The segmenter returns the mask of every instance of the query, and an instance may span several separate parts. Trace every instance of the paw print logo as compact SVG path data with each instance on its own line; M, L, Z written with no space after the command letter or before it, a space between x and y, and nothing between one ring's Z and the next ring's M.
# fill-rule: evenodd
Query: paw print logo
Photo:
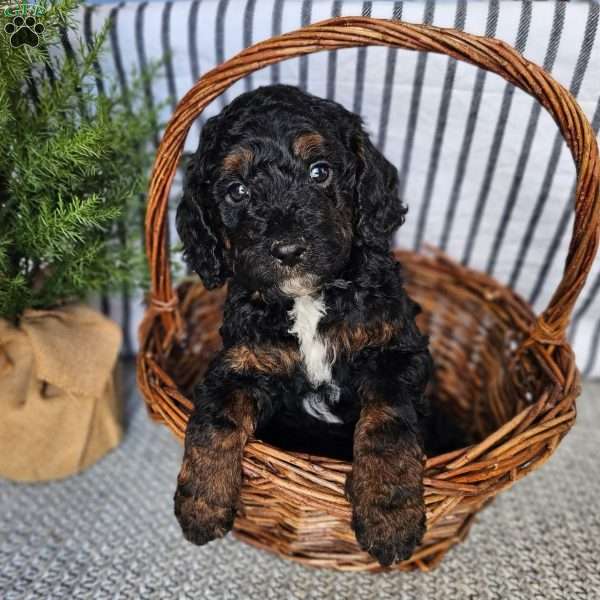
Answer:
M15 16L11 21L5 25L4 30L10 37L11 46L15 48L25 45L32 47L37 47L39 43L39 36L44 32L44 25L36 21L35 17L31 16L24 18L20 16Z

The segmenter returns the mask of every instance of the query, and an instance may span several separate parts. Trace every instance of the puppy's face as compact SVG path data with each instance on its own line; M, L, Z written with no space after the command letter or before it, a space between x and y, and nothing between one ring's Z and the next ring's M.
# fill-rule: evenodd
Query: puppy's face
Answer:
M351 160L339 140L323 131L318 131L318 123L295 124L291 122L279 135L267 131L264 136L252 136L231 145L215 170L212 192L230 247L231 268L236 278L252 289L278 288L286 294L295 295L312 292L322 283L335 277L348 261L353 237L353 211L351 190L348 185L348 164Z
M396 195L397 172L373 147L362 129L360 120L337 104L310 96L288 86L271 86L240 96L217 117L208 121L203 129L200 145L188 172L183 200L178 210L177 225L184 244L186 257L208 287L214 287L232 276L249 289L263 291L275 289L292 296L315 292L323 283L335 279L348 263L353 246L360 244L386 249L392 232L402 219L405 210Z

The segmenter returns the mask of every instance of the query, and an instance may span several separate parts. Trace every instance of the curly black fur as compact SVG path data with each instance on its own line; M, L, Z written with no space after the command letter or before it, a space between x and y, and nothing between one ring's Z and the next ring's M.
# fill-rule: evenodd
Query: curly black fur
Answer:
M399 199L397 171L372 144L362 126L361 119L338 104L306 94L291 86L269 86L241 95L203 126L199 147L188 168L184 195L177 212L177 227L185 249L185 258L209 289L229 282L222 334L224 345L195 394L196 410L188 429L188 441L202 438L203 444L235 426L241 417L231 418L226 399L242 393L254 435L293 449L336 455L345 458L362 457L348 494L356 509L353 522L360 543L384 564L408 557L422 535L424 518L421 479L422 438L419 424L427 409L423 394L432 370L427 338L416 328L415 317L419 309L403 290L400 267L390 254L391 236L404 219L406 208ZM293 279L308 294L321 295L326 311L318 325L318 332L336 346L335 327L342 326L368 340L349 354L338 354L331 368L331 383L312 384L301 361L290 360L288 371L244 368L227 353L241 348L277 348L297 354L298 338L290 332L295 295L284 284ZM359 483L370 481L369 465L375 465L392 448L411 455L411 487L402 486L407 473L391 468L386 489L365 491ZM176 498L178 517L189 539L205 541L218 534L191 531L209 517L183 513L181 489ZM272 253L274 243L301 243L305 250L297 265L284 265ZM318 394L338 421L331 424L305 411L302 401L309 394ZM332 172L328 181L316 184L308 175L311 165L326 160ZM384 324L392 333L382 342L371 342L364 330L374 324ZM249 197L234 202L230 194L231 186L241 183L250 191ZM311 136L301 153L295 145L306 135ZM331 384L339 388L339 399L331 399ZM232 525L215 526L210 531L225 531ZM357 423L362 423L361 434L353 438ZM418 516L408 519L407 505ZM202 455L195 464L210 460Z

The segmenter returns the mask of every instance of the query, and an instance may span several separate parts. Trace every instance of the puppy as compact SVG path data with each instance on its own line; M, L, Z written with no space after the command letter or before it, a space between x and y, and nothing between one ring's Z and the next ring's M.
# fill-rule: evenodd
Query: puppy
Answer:
M409 558L424 533L423 450L420 423L427 409L423 394L432 369L427 338L419 332L414 321L419 309L403 290L400 267L390 253L391 236L404 219L406 209L398 197L398 171L374 148L358 117L336 103L309 95L289 86L277 85L242 94L203 126L199 148L189 163L182 199L177 212L177 228L183 243L185 259L209 289L229 283L222 329L223 347L194 393L194 409L187 427L184 456L175 497L175 512L187 540L200 545L222 536L232 528L242 482L242 455L247 439L266 433L288 440L305 440L314 454L348 443L353 466L345 488L353 510L352 525L360 546L384 565Z

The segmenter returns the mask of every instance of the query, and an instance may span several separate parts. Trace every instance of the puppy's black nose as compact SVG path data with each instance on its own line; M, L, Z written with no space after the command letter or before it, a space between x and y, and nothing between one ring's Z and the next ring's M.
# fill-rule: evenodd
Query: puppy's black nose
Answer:
M273 256L280 260L287 266L292 266L298 263L306 248L300 244L280 242L275 242L271 248L271 252Z

